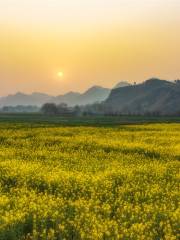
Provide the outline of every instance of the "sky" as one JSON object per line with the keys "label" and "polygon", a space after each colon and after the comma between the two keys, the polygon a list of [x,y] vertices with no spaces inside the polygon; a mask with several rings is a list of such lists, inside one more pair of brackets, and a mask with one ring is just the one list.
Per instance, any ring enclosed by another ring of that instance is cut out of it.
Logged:
{"label": "sky", "polygon": [[0,0],[0,96],[20,92],[30,93],[33,92],[44,92],[55,95],[62,94],[69,91],[75,91],[82,92],[94,85],[100,85],[106,87],[113,87],[118,81],[141,82],[152,77],[158,77],[162,79],[172,80],[180,78],[180,0],[61,0]]}

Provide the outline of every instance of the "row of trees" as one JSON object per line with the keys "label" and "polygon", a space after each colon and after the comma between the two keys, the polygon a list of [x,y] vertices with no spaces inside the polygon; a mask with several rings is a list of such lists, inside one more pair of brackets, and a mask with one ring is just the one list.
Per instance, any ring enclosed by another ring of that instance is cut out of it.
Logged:
{"label": "row of trees", "polygon": [[[115,116],[126,115],[130,116],[131,115],[136,116],[134,115],[153,116],[158,116],[165,115],[159,111],[146,111],[140,108],[136,108],[133,112],[127,107],[125,108],[120,112],[110,106],[108,106],[104,103],[96,103],[83,106],[79,106],[69,107],[67,104],[63,103],[57,105],[53,103],[46,103],[41,108],[34,106],[20,106],[22,105],[16,106],[6,106],[0,109],[1,114],[2,113],[38,113],[40,110],[43,114],[53,116],[59,115],[62,116],[96,116],[100,115]],[[175,116],[180,116],[180,110],[179,112],[172,114]]]}
{"label": "row of trees", "polygon": [[74,115],[76,114],[75,109],[76,108],[67,107],[69,106],[65,103],[62,103],[58,105],[57,105],[53,103],[47,103],[42,106],[41,111],[43,114],[50,115]]}
{"label": "row of trees", "polygon": [[0,109],[0,112],[3,113],[35,113],[39,112],[40,108],[36,106],[30,106],[32,105],[28,106],[19,105],[15,106],[5,106]]}
{"label": "row of trees", "polygon": [[[43,114],[48,115],[52,115],[71,116],[96,116],[100,115],[109,116],[118,116],[125,115],[132,116],[130,115],[136,116],[134,115],[140,116],[138,115],[147,116],[158,116],[165,115],[158,111],[145,111],[142,109],[137,109],[132,112],[132,111],[127,108],[122,110],[122,112],[118,111],[107,105],[103,103],[96,103],[83,106],[80,106],[68,107],[68,105],[64,103],[57,105],[53,103],[47,103],[42,106],[41,111]],[[180,112],[176,113],[178,114],[172,114],[175,116],[179,116]]]}
{"label": "row of trees", "polygon": [[50,115],[72,115],[76,116],[85,115],[103,115],[106,113],[105,109],[104,104],[97,103],[89,105],[81,106],[68,107],[68,105],[64,103],[57,105],[53,103],[47,103],[42,106],[41,111],[43,114]]}

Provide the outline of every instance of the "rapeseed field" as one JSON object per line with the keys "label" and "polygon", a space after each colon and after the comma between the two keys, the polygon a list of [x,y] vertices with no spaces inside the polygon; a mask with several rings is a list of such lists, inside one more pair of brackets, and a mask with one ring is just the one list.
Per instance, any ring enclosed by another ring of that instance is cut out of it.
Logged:
{"label": "rapeseed field", "polygon": [[53,240],[58,239],[109,240],[114,239],[131,240],[146,240],[159,239],[172,240],[179,239],[179,218],[180,214],[179,201],[180,124],[154,124],[103,126],[72,126],[45,124],[21,123],[6,123],[0,122],[0,240]]}

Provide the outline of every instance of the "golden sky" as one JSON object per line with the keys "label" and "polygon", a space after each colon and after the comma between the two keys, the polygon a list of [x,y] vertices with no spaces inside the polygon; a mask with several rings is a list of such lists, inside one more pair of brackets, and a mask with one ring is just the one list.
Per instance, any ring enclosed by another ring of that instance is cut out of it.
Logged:
{"label": "golden sky", "polygon": [[125,80],[132,82],[140,82],[154,76],[164,79],[176,79],[180,77],[180,0],[25,0],[1,0],[0,6],[0,95],[4,95],[21,91],[28,93],[36,91],[54,94],[60,94],[69,91],[83,91],[93,85],[99,85],[107,87],[111,87],[120,81]]}

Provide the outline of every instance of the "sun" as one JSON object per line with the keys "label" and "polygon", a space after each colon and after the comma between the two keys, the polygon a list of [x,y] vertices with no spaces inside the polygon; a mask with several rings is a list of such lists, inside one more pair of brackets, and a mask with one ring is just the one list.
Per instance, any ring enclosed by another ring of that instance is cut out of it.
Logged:
{"label": "sun", "polygon": [[61,78],[63,77],[63,72],[61,71],[60,70],[57,74],[58,77]]}

